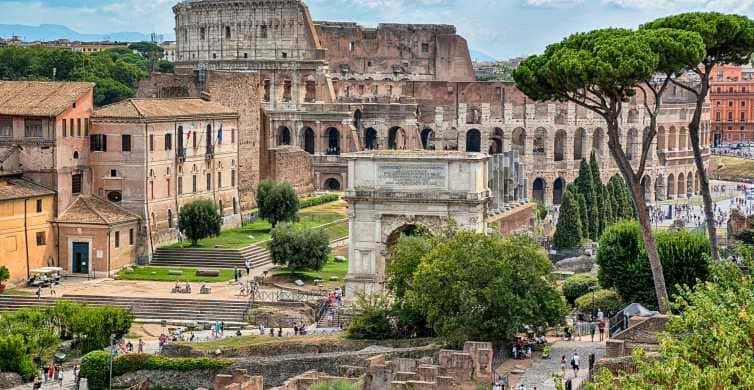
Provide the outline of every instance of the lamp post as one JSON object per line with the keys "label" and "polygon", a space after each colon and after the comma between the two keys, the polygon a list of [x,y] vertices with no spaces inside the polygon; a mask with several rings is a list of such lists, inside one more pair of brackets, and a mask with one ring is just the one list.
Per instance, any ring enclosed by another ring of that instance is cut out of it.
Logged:
{"label": "lamp post", "polygon": [[115,352],[114,347],[114,343],[116,336],[115,334],[111,334],[110,337],[110,346],[109,367],[109,390],[112,390],[112,377],[113,357],[113,353]]}

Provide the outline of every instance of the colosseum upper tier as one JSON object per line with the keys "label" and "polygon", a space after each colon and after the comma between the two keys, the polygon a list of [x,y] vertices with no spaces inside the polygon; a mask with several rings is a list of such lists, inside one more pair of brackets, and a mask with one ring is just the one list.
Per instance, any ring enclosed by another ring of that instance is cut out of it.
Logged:
{"label": "colosseum upper tier", "polygon": [[[316,189],[341,189],[347,179],[347,166],[340,154],[368,149],[420,149],[461,150],[494,154],[516,150],[526,169],[527,195],[551,205],[559,203],[565,185],[576,177],[580,160],[596,152],[604,180],[618,171],[608,152],[603,120],[593,113],[571,103],[531,101],[510,82],[476,82],[467,43],[451,25],[380,24],[376,27],[364,27],[354,23],[313,21],[306,5],[301,0],[193,0],[175,5],[177,76],[156,76],[142,84],[139,93],[145,96],[185,96],[201,94],[209,81],[218,77],[244,79],[235,88],[237,98],[226,98],[225,105],[251,106],[247,95],[256,97],[261,110],[260,126],[248,125],[242,137],[240,165],[250,192],[260,177],[286,178],[305,186],[307,181]],[[686,127],[695,106],[684,90],[669,88],[659,120],[659,134],[652,145],[648,167],[642,181],[648,201],[685,196],[698,191],[698,179]],[[629,158],[638,163],[643,134],[649,122],[644,106],[634,101],[624,105],[621,138]],[[706,109],[701,140],[705,156],[709,156],[711,143],[708,113]],[[308,160],[296,163],[296,150]],[[253,191],[244,197],[247,204],[253,203]]]}

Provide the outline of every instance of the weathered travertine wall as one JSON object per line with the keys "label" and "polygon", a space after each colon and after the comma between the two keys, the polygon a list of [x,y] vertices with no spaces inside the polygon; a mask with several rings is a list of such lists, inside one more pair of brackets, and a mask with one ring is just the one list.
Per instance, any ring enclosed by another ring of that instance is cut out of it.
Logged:
{"label": "weathered travertine wall", "polygon": [[288,146],[283,146],[270,149],[268,154],[271,171],[269,177],[276,181],[285,181],[291,184],[298,194],[311,194],[314,190],[314,179],[311,159],[307,153],[299,148]]}

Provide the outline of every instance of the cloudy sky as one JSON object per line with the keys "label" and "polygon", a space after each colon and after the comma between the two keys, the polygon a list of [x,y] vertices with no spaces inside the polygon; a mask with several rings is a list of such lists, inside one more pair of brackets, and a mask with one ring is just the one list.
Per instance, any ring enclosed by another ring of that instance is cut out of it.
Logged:
{"label": "cloudy sky", "polygon": [[[740,13],[754,18],[754,0],[307,0],[314,18],[318,20],[354,21],[371,26],[381,22],[416,23],[444,23],[456,25],[460,33],[468,39],[471,48],[499,58],[507,58],[540,52],[548,43],[559,40],[569,33],[610,26],[635,27],[641,23],[663,15],[692,10],[711,10]],[[61,24],[83,33],[107,33],[129,31],[148,33],[154,31],[163,33],[172,31],[174,23],[171,8],[178,0],[0,0],[0,24]]]}

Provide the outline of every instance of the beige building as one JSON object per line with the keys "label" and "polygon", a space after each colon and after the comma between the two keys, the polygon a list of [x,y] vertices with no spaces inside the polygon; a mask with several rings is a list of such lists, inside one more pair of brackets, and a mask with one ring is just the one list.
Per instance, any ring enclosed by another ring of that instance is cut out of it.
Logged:
{"label": "beige building", "polygon": [[90,152],[90,165],[92,173],[94,193],[141,217],[146,225],[146,237],[145,248],[153,248],[177,240],[177,219],[180,207],[197,199],[208,199],[218,204],[224,217],[224,228],[239,226],[241,221],[237,187],[238,141],[238,114],[215,102],[188,98],[184,99],[132,99],[101,108],[94,113]]}

